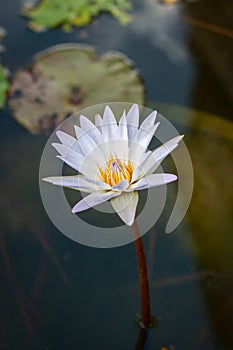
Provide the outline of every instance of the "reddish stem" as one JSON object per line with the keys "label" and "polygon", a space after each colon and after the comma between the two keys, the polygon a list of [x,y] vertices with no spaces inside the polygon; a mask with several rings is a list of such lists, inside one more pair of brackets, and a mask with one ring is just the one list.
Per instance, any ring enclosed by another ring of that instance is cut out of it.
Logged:
{"label": "reddish stem", "polygon": [[132,226],[132,230],[136,252],[138,263],[139,279],[140,283],[141,305],[141,319],[140,324],[142,328],[146,328],[150,326],[151,321],[150,308],[150,300],[149,285],[148,278],[147,267],[144,249],[143,244],[141,237],[136,220],[135,220]]}

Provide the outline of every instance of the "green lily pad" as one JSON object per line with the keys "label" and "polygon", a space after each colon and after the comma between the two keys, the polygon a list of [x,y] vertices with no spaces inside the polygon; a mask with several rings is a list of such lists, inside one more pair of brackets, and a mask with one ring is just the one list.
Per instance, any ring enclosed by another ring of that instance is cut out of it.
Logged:
{"label": "green lily pad", "polygon": [[[7,70],[0,64],[0,109],[4,106],[7,95],[7,92],[9,85]],[[6,33],[5,29],[1,27],[0,28],[0,41],[5,37]],[[4,51],[4,47],[0,44],[0,52],[2,52]]]}
{"label": "green lily pad", "polygon": [[127,12],[131,7],[130,1],[126,0],[67,0],[42,0],[34,6],[32,5],[26,5],[23,11],[24,15],[30,18],[29,27],[35,31],[41,31],[53,28],[62,25],[65,30],[70,30],[73,25],[78,26],[83,26],[89,24],[91,20],[102,12],[107,12],[118,19],[123,24],[127,24],[131,19],[130,15]]}
{"label": "green lily pad", "polygon": [[72,44],[67,45],[62,45],[53,47],[37,55],[31,67],[18,71],[13,78],[9,93],[9,105],[12,109],[15,119],[28,130],[33,133],[47,132],[55,127],[68,116],[86,107],[101,103],[118,101],[133,102],[143,104],[144,98],[144,89],[141,77],[133,65],[131,61],[121,54],[110,52],[102,56],[98,56],[93,49],[87,46]]}
{"label": "green lily pad", "polygon": [[0,108],[2,108],[4,106],[7,95],[7,91],[9,87],[9,83],[7,75],[8,75],[6,70],[1,64],[0,66]]}

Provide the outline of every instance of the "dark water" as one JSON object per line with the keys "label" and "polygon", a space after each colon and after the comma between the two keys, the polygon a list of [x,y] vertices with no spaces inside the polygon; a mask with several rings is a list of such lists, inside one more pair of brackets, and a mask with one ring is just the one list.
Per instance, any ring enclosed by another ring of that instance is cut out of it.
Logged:
{"label": "dark water", "polygon": [[41,202],[38,185],[38,171],[40,159],[47,136],[32,136],[15,122],[6,107],[0,114],[1,165],[0,230],[0,349],[111,349],[228,350],[233,349],[233,303],[232,166],[233,137],[232,114],[232,37],[219,32],[219,27],[201,28],[189,18],[194,18],[232,30],[232,1],[210,1],[185,2],[172,6],[157,5],[153,13],[150,3],[135,4],[135,22],[124,28],[115,20],[104,15],[86,28],[88,38],[83,40],[78,28],[68,35],[59,29],[36,35],[26,28],[27,21],[18,15],[22,2],[14,0],[5,1],[0,0],[0,25],[7,29],[8,35],[4,42],[6,49],[1,61],[13,72],[30,63],[34,54],[52,45],[65,42],[84,42],[95,46],[98,52],[103,53],[109,50],[119,50],[132,59],[144,78],[146,89],[146,104],[157,109],[171,120],[180,132],[185,132],[187,145],[193,162],[195,181],[194,193],[190,208],[182,224],[170,235],[165,235],[164,230],[174,198],[173,187],[169,190],[171,202],[153,229],[143,237],[150,270],[152,312],[159,319],[157,328],[149,331],[145,344],[140,346],[139,331],[136,321],[136,315],[139,311],[139,296],[136,258],[133,244],[111,249],[95,249],[77,244],[58,232],[49,220]]}

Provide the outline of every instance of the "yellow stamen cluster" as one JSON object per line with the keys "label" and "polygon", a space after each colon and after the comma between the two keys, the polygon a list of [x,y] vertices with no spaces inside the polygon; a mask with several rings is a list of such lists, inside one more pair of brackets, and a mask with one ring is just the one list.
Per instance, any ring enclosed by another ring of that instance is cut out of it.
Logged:
{"label": "yellow stamen cluster", "polygon": [[104,169],[100,167],[99,170],[100,175],[102,180],[111,186],[117,185],[120,181],[125,179],[126,180],[130,182],[132,177],[133,169],[132,163],[128,160],[124,162],[123,162],[116,158],[112,157],[111,157],[106,166]]}

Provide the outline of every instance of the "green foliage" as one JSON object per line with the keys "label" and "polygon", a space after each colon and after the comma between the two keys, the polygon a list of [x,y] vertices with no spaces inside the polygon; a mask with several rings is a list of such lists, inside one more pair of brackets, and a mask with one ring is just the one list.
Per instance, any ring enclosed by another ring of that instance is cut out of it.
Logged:
{"label": "green foliage", "polygon": [[[4,106],[7,94],[8,86],[9,88],[9,83],[6,70],[0,63],[0,109]],[[2,40],[6,34],[6,32],[4,28],[0,27],[0,40]],[[4,51],[3,45],[2,47],[0,44],[0,52]]]}
{"label": "green foliage", "polygon": [[0,108],[2,108],[5,102],[7,94],[7,89],[8,91],[9,84],[7,76],[6,71],[2,65],[0,65]]}
{"label": "green foliage", "polygon": [[7,94],[8,86],[9,88],[9,83],[7,77],[7,75],[4,68],[0,65],[0,108],[2,108],[4,106]]}
{"label": "green foliage", "polygon": [[62,25],[65,30],[70,30],[73,25],[78,26],[84,26],[90,23],[91,20],[102,12],[107,12],[119,20],[123,24],[127,24],[131,18],[127,12],[131,7],[131,3],[127,0],[63,0],[41,0],[38,5],[31,7],[28,6],[24,8],[23,13],[26,17],[30,18],[29,27],[35,31],[41,31],[53,28]]}

